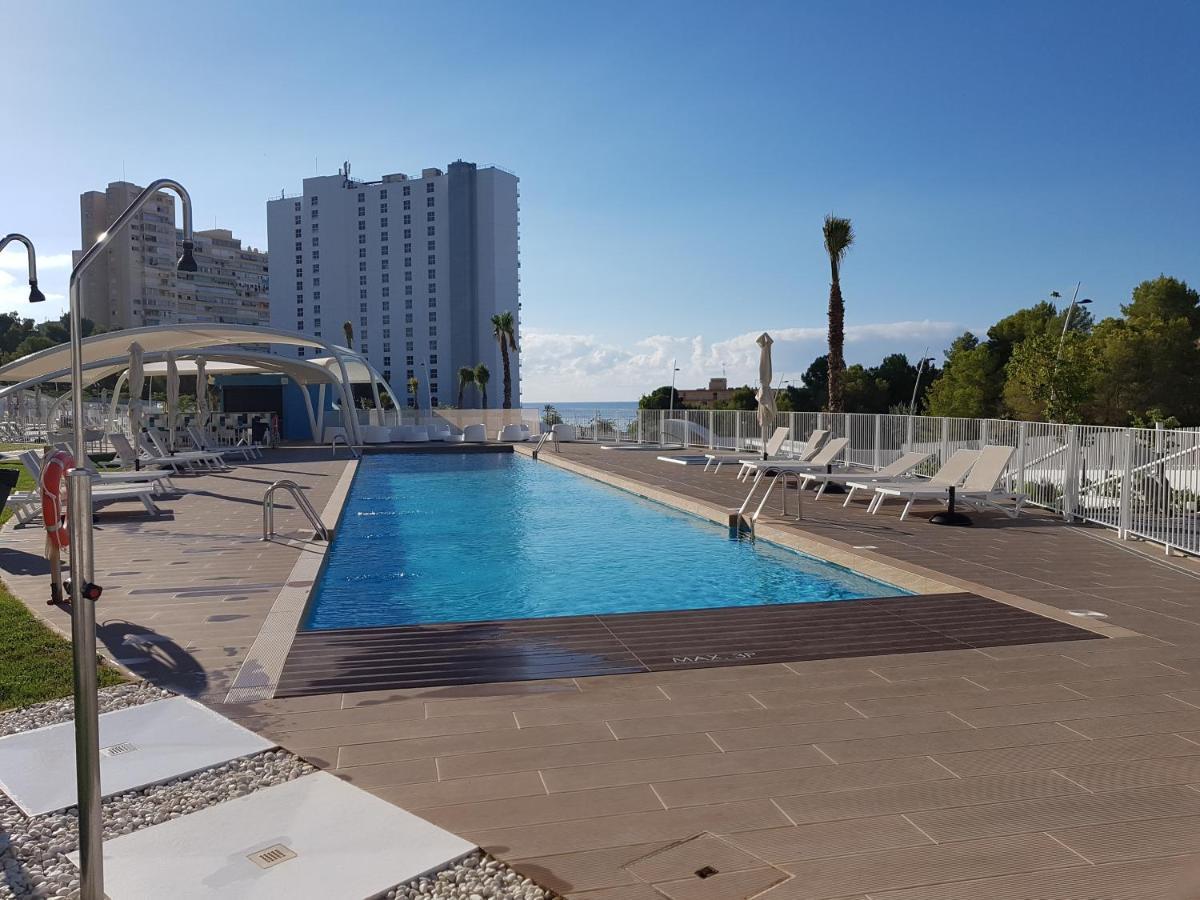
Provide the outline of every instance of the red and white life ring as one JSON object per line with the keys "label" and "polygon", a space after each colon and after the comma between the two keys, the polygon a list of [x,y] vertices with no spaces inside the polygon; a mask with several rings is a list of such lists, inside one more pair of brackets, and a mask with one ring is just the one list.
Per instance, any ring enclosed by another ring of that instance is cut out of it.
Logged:
{"label": "red and white life ring", "polygon": [[48,540],[60,549],[66,548],[69,543],[68,529],[65,520],[66,504],[62,494],[63,478],[68,470],[74,467],[73,457],[65,451],[58,451],[50,456],[43,467],[40,480],[43,518]]}

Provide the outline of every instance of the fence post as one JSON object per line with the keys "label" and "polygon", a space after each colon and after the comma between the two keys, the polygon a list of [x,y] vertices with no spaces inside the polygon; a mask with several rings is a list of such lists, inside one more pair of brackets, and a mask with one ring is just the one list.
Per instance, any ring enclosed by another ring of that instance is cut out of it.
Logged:
{"label": "fence post", "polygon": [[1126,540],[1132,524],[1132,478],[1133,456],[1133,434],[1131,429],[1126,428],[1124,432],[1124,443],[1122,465],[1123,474],[1120,483],[1118,527],[1118,537]]}
{"label": "fence post", "polygon": [[906,443],[905,448],[906,452],[913,450],[913,417],[911,414],[907,417],[906,432]]}
{"label": "fence post", "polygon": [[735,427],[734,430],[734,451],[741,449],[741,411],[734,411],[733,414]]}
{"label": "fence post", "polygon": [[882,466],[882,416],[878,413],[874,415],[873,456],[873,467],[877,472]]}
{"label": "fence post", "polygon": [[945,463],[949,456],[949,419],[946,417],[942,417],[941,422],[941,463]]}
{"label": "fence post", "polygon": [[661,448],[664,444],[665,427],[666,415],[666,411],[660,409],[657,416],[658,420],[658,424],[659,444]]}
{"label": "fence post", "polygon": [[709,422],[709,437],[708,446],[710,450],[715,449],[714,443],[715,423],[715,410],[709,410],[708,416]]}
{"label": "fence post", "polygon": [[1028,422],[1022,421],[1018,424],[1017,457],[1017,482],[1014,488],[1015,492],[1025,492],[1026,478],[1026,466],[1027,462],[1026,447],[1028,439]]}
{"label": "fence post", "polygon": [[1078,431],[1076,425],[1067,425],[1067,448],[1065,452],[1063,479],[1063,516],[1068,522],[1073,519],[1076,506],[1076,497],[1078,488],[1076,476],[1076,461],[1078,449]]}
{"label": "fence post", "polygon": [[990,420],[986,419],[982,419],[980,425],[980,450],[988,446],[990,431]]}

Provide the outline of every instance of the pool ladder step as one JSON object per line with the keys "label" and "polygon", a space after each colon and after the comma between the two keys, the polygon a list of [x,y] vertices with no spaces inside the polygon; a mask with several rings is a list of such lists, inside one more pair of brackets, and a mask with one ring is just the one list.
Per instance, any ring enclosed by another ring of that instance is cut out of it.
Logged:
{"label": "pool ladder step", "polygon": [[274,524],[274,495],[277,490],[285,490],[291,495],[314,529],[314,538],[329,543],[329,532],[296,481],[285,479],[272,483],[265,492],[263,499],[263,532],[262,541],[269,541],[275,535]]}

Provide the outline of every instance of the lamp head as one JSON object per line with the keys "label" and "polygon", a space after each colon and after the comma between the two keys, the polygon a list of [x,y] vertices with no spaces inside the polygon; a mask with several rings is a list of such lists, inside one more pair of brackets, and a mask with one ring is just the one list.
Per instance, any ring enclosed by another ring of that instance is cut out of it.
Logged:
{"label": "lamp head", "polygon": [[193,255],[194,246],[193,241],[189,239],[185,239],[182,243],[182,254],[177,264],[177,271],[193,273],[197,271],[198,267]]}
{"label": "lamp head", "polygon": [[29,283],[30,287],[29,301],[32,303],[42,302],[46,300],[45,295],[39,290],[37,279],[31,279]]}
{"label": "lamp head", "polygon": [[1091,298],[1086,298],[1078,301],[1078,305],[1083,305],[1090,304],[1093,302]]}
{"label": "lamp head", "polygon": [[1054,299],[1060,299],[1061,297],[1060,292],[1054,290],[1050,292],[1049,296]]}

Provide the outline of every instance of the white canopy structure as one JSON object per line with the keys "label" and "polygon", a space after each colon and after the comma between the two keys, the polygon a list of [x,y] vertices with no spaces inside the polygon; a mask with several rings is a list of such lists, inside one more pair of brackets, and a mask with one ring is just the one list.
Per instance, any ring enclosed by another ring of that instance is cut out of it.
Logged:
{"label": "white canopy structure", "polygon": [[[267,328],[216,323],[201,323],[145,327],[95,335],[83,341],[85,387],[111,375],[121,375],[114,391],[114,404],[128,375],[130,348],[135,343],[141,346],[144,377],[167,373],[167,353],[174,354],[179,375],[196,375],[195,358],[204,357],[206,374],[282,374],[302,386],[319,385],[319,408],[315,412],[308,390],[302,390],[314,439],[319,441],[324,411],[324,398],[327,387],[340,399],[347,436],[354,444],[360,444],[351,384],[369,383],[378,408],[380,383],[398,409],[401,405],[384,380],[364,357],[346,348],[295,333]],[[71,384],[70,346],[65,344],[22,357],[0,369],[0,399],[47,382]],[[323,354],[310,359],[282,356],[246,347],[256,345],[281,345],[312,348]]]}

